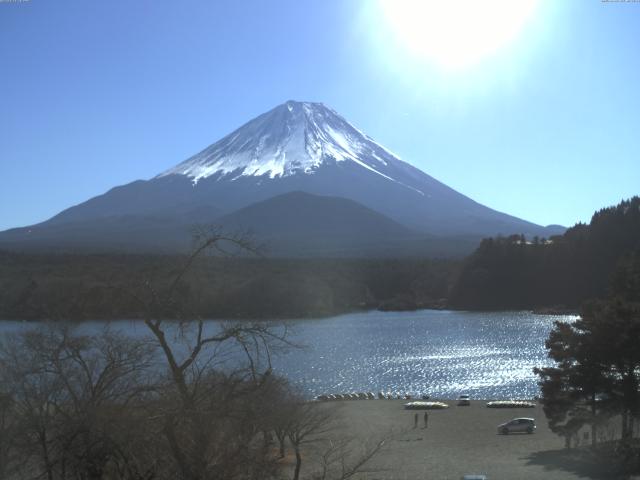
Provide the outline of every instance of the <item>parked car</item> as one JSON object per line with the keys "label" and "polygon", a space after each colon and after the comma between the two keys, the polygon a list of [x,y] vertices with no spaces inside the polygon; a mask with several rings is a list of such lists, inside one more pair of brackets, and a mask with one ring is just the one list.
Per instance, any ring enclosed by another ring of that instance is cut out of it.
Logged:
{"label": "parked car", "polygon": [[506,434],[518,432],[531,434],[536,430],[535,420],[532,418],[515,418],[510,421],[503,424],[499,425],[497,430],[499,434]]}
{"label": "parked car", "polygon": [[462,480],[487,480],[487,476],[486,475],[472,474],[470,475],[464,475],[462,478]]}
{"label": "parked car", "polygon": [[470,404],[470,397],[468,394],[464,394],[459,396],[457,405],[460,406],[469,406]]}

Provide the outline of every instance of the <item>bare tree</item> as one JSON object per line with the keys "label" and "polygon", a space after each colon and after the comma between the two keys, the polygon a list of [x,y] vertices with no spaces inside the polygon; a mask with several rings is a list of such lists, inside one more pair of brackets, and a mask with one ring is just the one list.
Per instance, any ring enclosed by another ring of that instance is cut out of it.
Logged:
{"label": "bare tree", "polygon": [[16,432],[16,423],[13,417],[13,400],[10,394],[5,392],[0,391],[0,478],[8,478],[12,472],[12,468],[16,462],[16,452],[12,440]]}
{"label": "bare tree", "polygon": [[[341,414],[340,407],[312,401],[306,401],[298,395],[297,402],[288,401],[286,411],[289,419],[285,426],[287,437],[295,453],[296,460],[292,479],[308,478],[314,480],[345,480],[363,472],[379,472],[380,468],[371,468],[370,463],[397,434],[390,432],[385,435],[372,437],[366,441],[347,434]],[[302,476],[302,458],[309,458],[309,474]]]}
{"label": "bare tree", "polygon": [[148,368],[152,351],[148,344],[107,331],[93,337],[78,335],[63,327],[29,331],[4,340],[0,349],[0,371],[3,388],[10,392],[12,400],[11,413],[16,420],[14,443],[24,461],[18,466],[22,473],[52,479],[75,477],[87,479],[99,479],[123,461],[124,452],[116,447],[116,432],[130,412],[129,405],[147,391]]}
{"label": "bare tree", "polygon": [[388,443],[396,435],[391,434],[366,442],[352,437],[344,436],[340,436],[337,438],[330,438],[325,441],[325,447],[320,456],[320,467],[318,472],[312,475],[312,480],[346,480],[353,477],[358,474],[365,473],[380,472],[381,468],[371,468],[370,464],[374,457],[379,454]]}
{"label": "bare tree", "polygon": [[[163,435],[170,453],[182,478],[192,480],[215,478],[259,477],[264,478],[270,462],[266,450],[253,448],[255,437],[266,430],[260,427],[260,419],[266,416],[260,403],[253,400],[267,389],[271,375],[271,350],[288,345],[286,327],[270,325],[264,322],[221,322],[214,325],[206,324],[183,294],[183,281],[198,258],[212,250],[221,255],[232,255],[239,251],[254,252],[251,241],[244,235],[226,235],[215,229],[197,236],[198,245],[166,289],[159,293],[148,281],[141,293],[135,295],[145,311],[144,322],[158,344],[168,368],[168,376],[163,388],[163,401],[159,403]],[[165,318],[178,318],[177,324],[168,323]]]}
{"label": "bare tree", "polygon": [[301,400],[295,405],[295,410],[290,412],[290,419],[286,426],[287,436],[292,446],[295,453],[296,462],[293,476],[293,480],[299,480],[302,463],[302,449],[312,443],[321,441],[324,435],[331,431],[334,427],[335,413],[333,406],[322,405],[314,402],[305,402]]}

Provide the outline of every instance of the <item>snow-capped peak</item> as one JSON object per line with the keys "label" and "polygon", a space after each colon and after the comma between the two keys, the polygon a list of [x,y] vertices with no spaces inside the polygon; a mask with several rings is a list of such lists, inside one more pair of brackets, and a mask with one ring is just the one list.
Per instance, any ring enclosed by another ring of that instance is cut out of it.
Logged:
{"label": "snow-capped peak", "polygon": [[245,176],[261,176],[266,175],[270,178],[282,177],[298,174],[312,174],[325,163],[342,162],[352,162],[374,173],[393,181],[384,171],[389,163],[398,162],[399,158],[372,140],[331,109],[320,103],[289,101],[257,117],[192,157],[159,175],[164,176],[172,174],[186,175],[195,182],[213,175],[229,176],[233,179]]}

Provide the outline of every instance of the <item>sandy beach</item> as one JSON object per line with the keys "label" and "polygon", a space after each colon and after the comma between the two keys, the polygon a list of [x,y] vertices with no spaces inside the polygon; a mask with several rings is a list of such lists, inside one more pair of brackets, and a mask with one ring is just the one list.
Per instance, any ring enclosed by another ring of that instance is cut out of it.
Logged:
{"label": "sandy beach", "polygon": [[[367,480],[380,479],[459,479],[466,474],[484,474],[490,479],[526,479],[563,480],[593,478],[617,478],[603,461],[596,459],[584,448],[568,450],[564,449],[564,440],[550,431],[541,406],[527,409],[489,409],[484,401],[472,401],[470,406],[457,406],[455,401],[444,400],[450,407],[445,410],[429,410],[428,428],[423,428],[423,411],[410,411],[403,408],[405,400],[360,400],[356,401],[331,402],[343,404],[339,408],[345,429],[351,434],[363,438],[374,438],[393,430],[408,429],[391,442],[376,458],[373,465],[382,469],[359,477]],[[531,417],[536,419],[537,429],[534,434],[497,435],[497,425],[517,417]],[[419,417],[418,428],[413,429],[415,412]]]}

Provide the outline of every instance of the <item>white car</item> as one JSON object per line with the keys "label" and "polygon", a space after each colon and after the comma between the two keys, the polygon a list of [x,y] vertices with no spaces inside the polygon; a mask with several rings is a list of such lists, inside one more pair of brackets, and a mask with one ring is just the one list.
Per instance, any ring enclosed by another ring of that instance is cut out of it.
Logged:
{"label": "white car", "polygon": [[497,429],[499,434],[506,434],[518,432],[531,434],[536,430],[535,420],[532,418],[515,418],[508,422],[503,424],[499,425]]}
{"label": "white car", "polygon": [[469,406],[470,404],[470,396],[467,394],[463,394],[458,397],[458,400],[457,405],[460,406]]}

